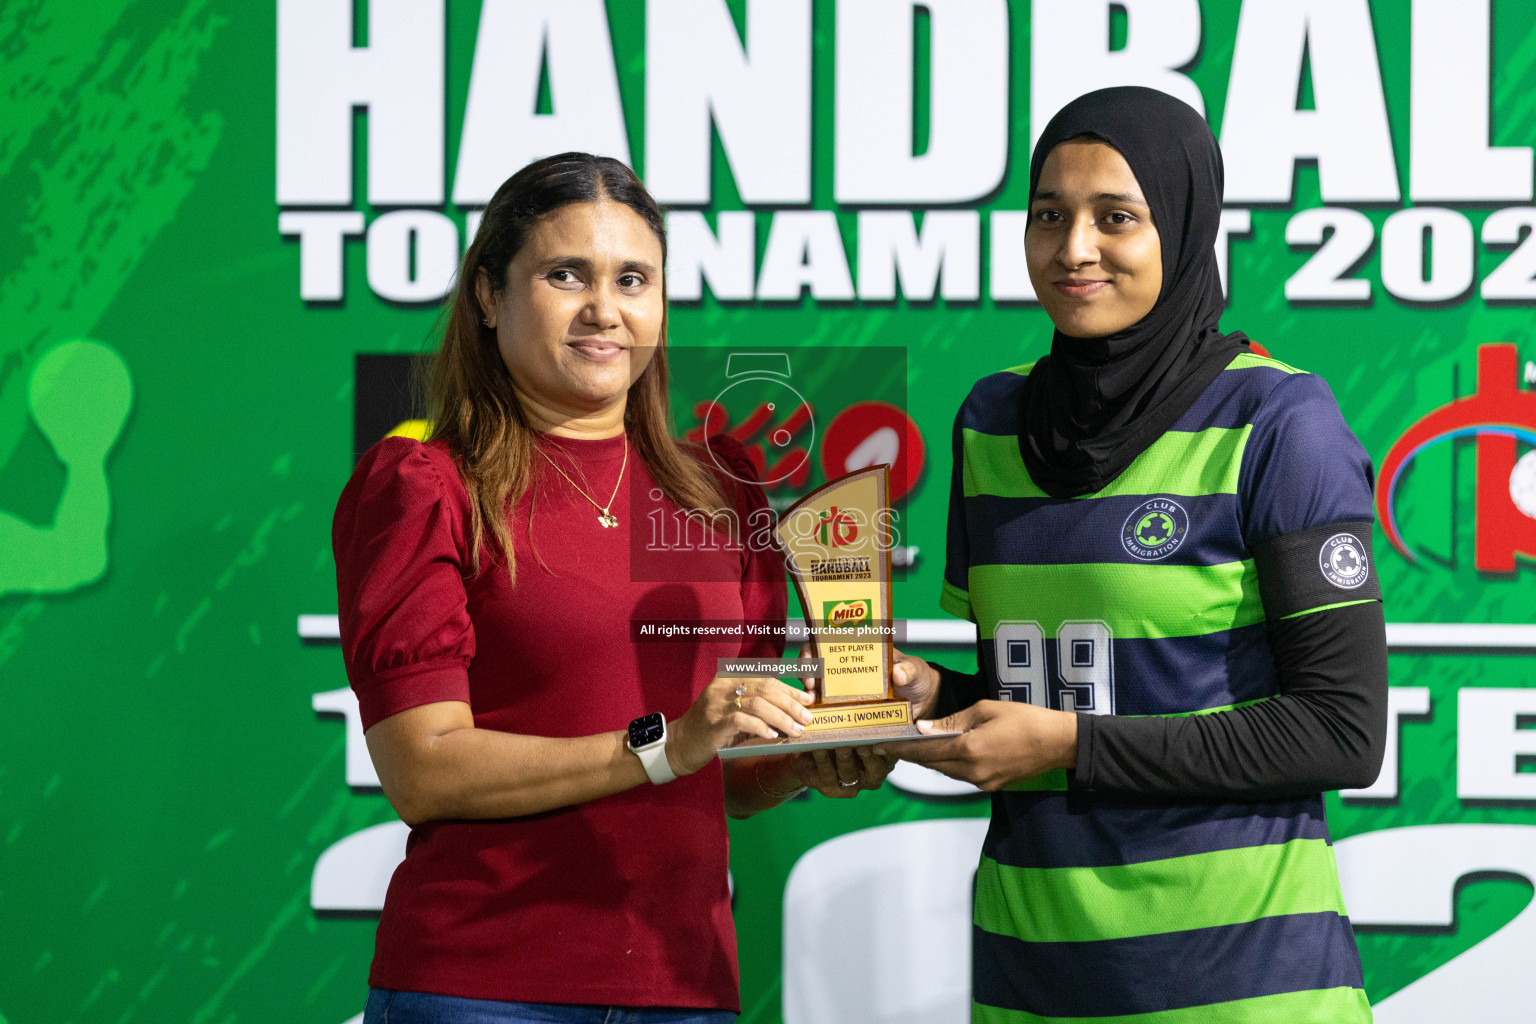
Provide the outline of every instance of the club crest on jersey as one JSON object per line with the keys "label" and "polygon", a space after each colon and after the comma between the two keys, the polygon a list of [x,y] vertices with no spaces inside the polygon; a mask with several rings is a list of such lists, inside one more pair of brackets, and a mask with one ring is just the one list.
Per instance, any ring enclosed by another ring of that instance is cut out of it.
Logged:
{"label": "club crest on jersey", "polygon": [[1345,589],[1355,589],[1365,582],[1369,574],[1368,561],[1363,544],[1351,533],[1340,533],[1332,536],[1322,546],[1319,556],[1319,563],[1322,574],[1332,585]]}
{"label": "club crest on jersey", "polygon": [[1188,533],[1189,521],[1187,513],[1177,502],[1164,498],[1155,498],[1147,501],[1138,506],[1125,521],[1121,533],[1122,546],[1132,557],[1144,561],[1155,561],[1166,557],[1180,547]]}

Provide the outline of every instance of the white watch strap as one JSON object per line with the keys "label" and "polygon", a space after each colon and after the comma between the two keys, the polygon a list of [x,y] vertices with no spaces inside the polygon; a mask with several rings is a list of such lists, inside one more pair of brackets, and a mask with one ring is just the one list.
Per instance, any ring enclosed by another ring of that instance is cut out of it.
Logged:
{"label": "white watch strap", "polygon": [[641,761],[645,772],[651,783],[659,785],[672,781],[677,777],[673,771],[666,755],[665,741],[652,746],[634,750]]}

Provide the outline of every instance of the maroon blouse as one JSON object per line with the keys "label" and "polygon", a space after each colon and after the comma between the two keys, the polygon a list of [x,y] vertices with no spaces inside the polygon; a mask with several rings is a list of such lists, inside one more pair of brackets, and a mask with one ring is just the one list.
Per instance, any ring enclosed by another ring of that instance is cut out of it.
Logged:
{"label": "maroon blouse", "polygon": [[[621,730],[635,717],[658,710],[670,721],[683,714],[714,674],[718,657],[779,655],[780,638],[652,641],[638,638],[636,623],[690,620],[783,622],[788,608],[783,568],[775,554],[718,544],[701,551],[653,550],[680,542],[678,510],[662,498],[634,450],[612,508],[620,528],[601,527],[596,509],[540,457],[531,489],[512,513],[517,584],[509,584],[504,564],[482,557],[483,571],[469,579],[467,494],[445,445],[388,437],[365,454],[341,496],[333,525],[343,652],[365,727],[413,706],[440,701],[469,702],[477,727],[558,738]],[[644,785],[583,804],[519,818],[432,822],[414,828],[388,890],[369,979],[371,986],[507,1001],[740,1009],[736,944],[727,888],[728,847],[720,761],[705,770],[662,786]],[[539,445],[594,498],[605,500],[619,475],[624,439],[585,441],[542,435]],[[742,519],[767,508],[761,489],[729,479],[757,477],[735,443],[714,451]]]}

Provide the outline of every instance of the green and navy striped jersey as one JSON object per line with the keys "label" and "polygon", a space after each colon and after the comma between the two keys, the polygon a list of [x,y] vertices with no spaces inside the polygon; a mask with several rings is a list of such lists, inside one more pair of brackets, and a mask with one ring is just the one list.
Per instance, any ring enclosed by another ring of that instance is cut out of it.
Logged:
{"label": "green and navy striped jersey", "polygon": [[[1212,712],[1275,695],[1276,681],[1252,550],[1296,530],[1372,519],[1371,466],[1323,380],[1247,352],[1236,357],[1181,419],[1103,490],[1078,498],[1053,499],[1032,483],[1019,446],[1023,366],[978,381],[957,417],[947,563],[941,604],[978,624],[979,668],[993,698],[1098,714],[1161,715]],[[1152,1024],[1369,1021],[1359,957],[1342,901],[1320,794],[1295,799],[1186,803],[1072,790],[1060,771],[996,794],[977,882],[974,925],[974,1019],[991,1024],[1107,1020]]]}

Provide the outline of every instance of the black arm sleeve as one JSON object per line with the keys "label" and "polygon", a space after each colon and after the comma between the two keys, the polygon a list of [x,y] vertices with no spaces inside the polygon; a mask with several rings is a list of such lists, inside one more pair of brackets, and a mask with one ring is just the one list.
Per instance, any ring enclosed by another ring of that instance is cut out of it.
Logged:
{"label": "black arm sleeve", "polygon": [[1185,717],[1124,717],[1078,714],[1078,758],[1071,787],[1157,796],[1276,797],[1369,786],[1379,774],[1386,736],[1387,670],[1384,617],[1381,602],[1373,600],[1270,621],[1268,634],[1275,661],[1279,696],[1229,711]]}
{"label": "black arm sleeve", "polygon": [[941,681],[936,705],[932,713],[933,719],[942,718],[965,709],[989,697],[979,674],[968,674],[955,671],[934,663],[929,664],[937,671]]}

